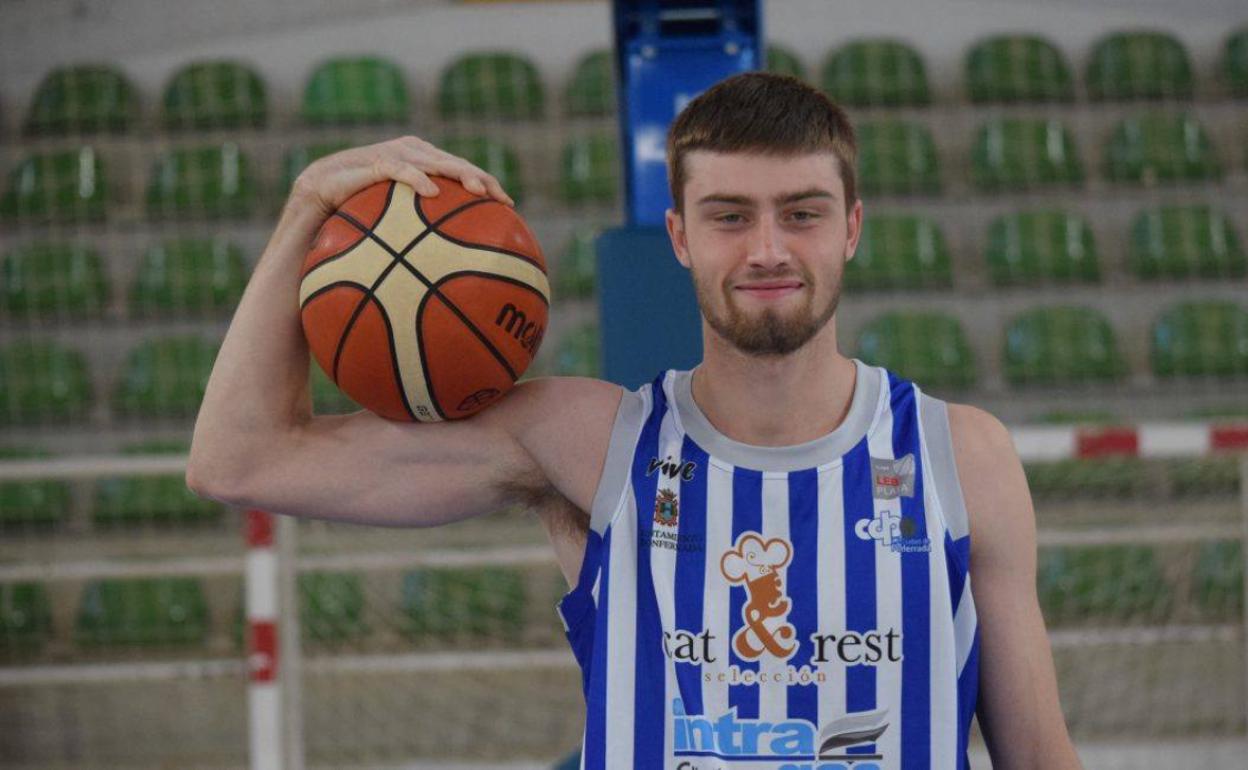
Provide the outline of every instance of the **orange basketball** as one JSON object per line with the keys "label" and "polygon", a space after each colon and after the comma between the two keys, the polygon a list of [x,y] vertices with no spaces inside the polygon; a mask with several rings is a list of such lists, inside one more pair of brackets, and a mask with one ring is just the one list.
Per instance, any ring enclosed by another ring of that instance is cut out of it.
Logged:
{"label": "orange basketball", "polygon": [[540,345],[548,319],[549,289],[545,260],[535,236],[514,209],[492,198],[471,194],[455,180],[434,177],[441,192],[436,197],[420,198],[408,184],[391,181],[378,183],[352,196],[322,226],[304,263],[300,291],[301,322],[313,356],[329,377],[353,400],[381,416],[394,420],[427,422],[469,417],[506,393],[529,366]]}

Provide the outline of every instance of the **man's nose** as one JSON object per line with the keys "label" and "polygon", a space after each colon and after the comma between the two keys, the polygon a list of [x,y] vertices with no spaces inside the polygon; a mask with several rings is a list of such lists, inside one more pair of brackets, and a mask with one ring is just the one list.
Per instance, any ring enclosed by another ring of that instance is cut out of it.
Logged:
{"label": "man's nose", "polygon": [[761,217],[755,230],[755,235],[751,248],[750,261],[760,265],[770,265],[781,264],[788,260],[788,254],[778,227],[773,218],[769,216]]}

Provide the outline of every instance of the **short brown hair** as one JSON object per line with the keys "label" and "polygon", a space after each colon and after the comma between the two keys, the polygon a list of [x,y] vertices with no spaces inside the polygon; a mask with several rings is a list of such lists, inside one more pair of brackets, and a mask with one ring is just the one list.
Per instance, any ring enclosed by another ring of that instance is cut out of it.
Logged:
{"label": "short brown hair", "polygon": [[792,76],[761,72],[748,72],[726,78],[693,99],[673,121],[667,136],[668,177],[675,210],[683,215],[683,190],[686,182],[685,155],[694,149],[721,152],[754,152],[783,156],[831,150],[838,161],[845,192],[847,211],[856,201],[855,167],[856,145],[854,130],[844,110],[823,93]]}

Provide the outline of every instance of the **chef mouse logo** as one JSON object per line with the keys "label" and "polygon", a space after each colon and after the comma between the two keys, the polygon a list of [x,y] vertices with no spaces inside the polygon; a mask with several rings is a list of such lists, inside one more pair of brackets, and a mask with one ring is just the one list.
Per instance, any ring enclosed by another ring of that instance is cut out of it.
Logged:
{"label": "chef mouse logo", "polygon": [[746,660],[756,660],[766,652],[785,661],[797,651],[795,627],[785,620],[791,608],[791,600],[784,595],[781,570],[789,563],[792,552],[790,544],[784,539],[776,538],[764,541],[760,534],[755,532],[744,532],[738,538],[734,548],[724,553],[721,559],[721,573],[730,583],[743,583],[748,598],[742,609],[743,627],[733,636],[732,647],[739,657]]}

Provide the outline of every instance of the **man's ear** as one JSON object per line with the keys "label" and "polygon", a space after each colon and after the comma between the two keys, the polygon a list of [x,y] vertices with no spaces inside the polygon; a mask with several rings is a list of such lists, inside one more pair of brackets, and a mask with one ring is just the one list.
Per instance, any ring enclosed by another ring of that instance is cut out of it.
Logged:
{"label": "man's ear", "polygon": [[684,226],[684,217],[673,209],[669,208],[665,213],[665,224],[676,256],[681,265],[688,269],[690,265],[688,253],[687,237]]}
{"label": "man's ear", "polygon": [[856,251],[862,233],[863,213],[863,205],[861,199],[857,199],[847,216],[847,236],[846,259],[847,262],[852,259]]}

